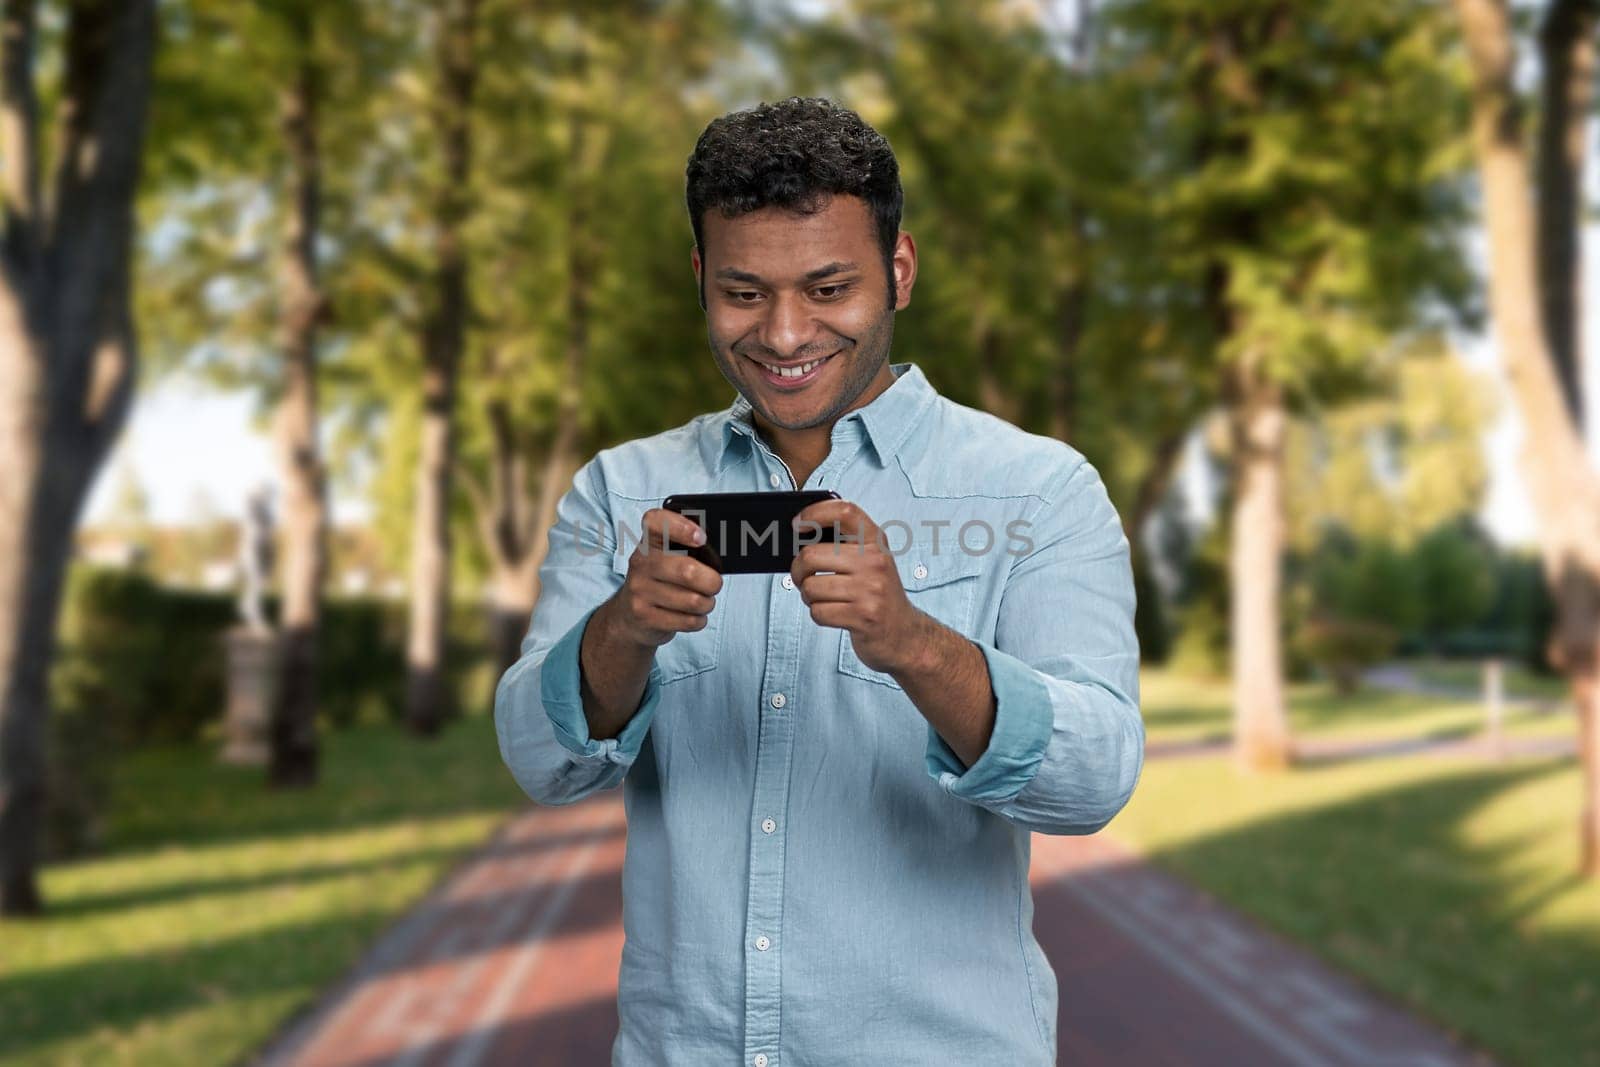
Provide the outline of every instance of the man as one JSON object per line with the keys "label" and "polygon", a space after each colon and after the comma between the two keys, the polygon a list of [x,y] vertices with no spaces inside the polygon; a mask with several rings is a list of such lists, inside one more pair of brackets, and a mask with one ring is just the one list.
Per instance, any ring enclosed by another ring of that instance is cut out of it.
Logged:
{"label": "man", "polygon": [[[917,362],[888,363],[895,313],[908,306],[916,275],[916,244],[899,229],[903,194],[890,145],[854,113],[822,100],[793,99],[717,118],[702,134],[687,165],[687,203],[695,241],[691,256],[715,361],[737,394],[727,409],[598,453],[561,500],[522,657],[498,683],[495,712],[501,753],[522,788],[539,803],[568,804],[622,783],[628,825],[615,1065],[1055,1064],[1057,980],[1031,932],[1030,833],[1085,834],[1101,828],[1128,800],[1143,766],[1130,549],[1098,473],[1075,449],[939,396]],[[837,494],[798,516],[855,540],[806,545],[786,575],[720,574],[676,546],[699,544],[694,522],[658,506],[671,493],[833,488]]]}

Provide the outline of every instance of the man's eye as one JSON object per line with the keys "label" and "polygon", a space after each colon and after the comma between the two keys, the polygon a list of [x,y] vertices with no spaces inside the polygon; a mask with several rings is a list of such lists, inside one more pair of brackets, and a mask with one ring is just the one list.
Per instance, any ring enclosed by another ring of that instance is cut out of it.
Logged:
{"label": "man's eye", "polygon": [[736,302],[745,303],[752,303],[760,297],[760,293],[753,291],[729,291],[728,295],[732,297]]}
{"label": "man's eye", "polygon": [[817,288],[814,292],[820,299],[831,299],[843,294],[849,288],[848,284],[842,283],[840,284],[830,285]]}

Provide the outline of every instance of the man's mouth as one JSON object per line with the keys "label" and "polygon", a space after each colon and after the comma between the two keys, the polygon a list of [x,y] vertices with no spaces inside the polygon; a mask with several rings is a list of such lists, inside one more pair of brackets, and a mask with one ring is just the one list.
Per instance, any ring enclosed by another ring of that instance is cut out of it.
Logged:
{"label": "man's mouth", "polygon": [[759,366],[764,380],[781,387],[792,387],[810,381],[819,374],[822,368],[839,353],[835,353],[829,356],[799,364],[785,365],[770,363],[750,357],[746,357]]}

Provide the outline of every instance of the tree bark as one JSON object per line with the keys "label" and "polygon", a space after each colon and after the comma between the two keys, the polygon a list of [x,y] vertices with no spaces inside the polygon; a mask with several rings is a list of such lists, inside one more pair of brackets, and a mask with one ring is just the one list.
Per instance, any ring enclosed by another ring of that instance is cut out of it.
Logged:
{"label": "tree bark", "polygon": [[1237,488],[1232,502],[1230,557],[1231,601],[1230,605],[1231,665],[1234,688],[1236,761],[1245,771],[1278,770],[1290,763],[1291,751],[1283,681],[1280,615],[1281,555],[1284,539],[1282,472],[1287,420],[1281,386],[1260,376],[1249,361],[1225,370],[1232,446],[1232,466]]}
{"label": "tree bark", "polygon": [[1537,515],[1544,572],[1556,603],[1557,618],[1548,652],[1552,662],[1568,677],[1578,715],[1583,784],[1579,861],[1583,875],[1600,878],[1600,693],[1597,689],[1597,666],[1600,662],[1600,480],[1589,466],[1578,427],[1566,402],[1542,313],[1536,262],[1537,229],[1520,106],[1513,80],[1515,45],[1505,0],[1454,0],[1472,69],[1472,135],[1479,168],[1491,265],[1489,280],[1490,308],[1513,395],[1524,422],[1524,444],[1519,459]]}
{"label": "tree bark", "polygon": [[1124,520],[1124,531],[1135,552],[1139,551],[1138,535],[1167,492],[1181,460],[1184,445],[1188,437],[1188,428],[1184,427],[1171,432],[1156,444],[1150,466],[1138,486],[1131,506],[1127,510]]}
{"label": "tree bark", "polygon": [[1079,260],[1079,274],[1057,296],[1057,332],[1059,347],[1051,372],[1049,385],[1050,399],[1048,435],[1058,440],[1069,442],[1076,426],[1078,414],[1078,377],[1081,342],[1087,315],[1089,288],[1087,252],[1083,235],[1081,210],[1074,206],[1072,225],[1079,238],[1073,245]]}
{"label": "tree bark", "polygon": [[979,406],[984,410],[1014,424],[1021,422],[1017,399],[1005,384],[1009,376],[1003,356],[1000,334],[988,321],[985,313],[976,332],[977,337]]}
{"label": "tree bark", "polygon": [[1548,8],[1539,30],[1541,111],[1536,169],[1537,257],[1543,321],[1550,352],[1567,406],[1581,436],[1585,423],[1581,370],[1583,364],[1580,315],[1581,271],[1579,240],[1582,223],[1582,184],[1590,108],[1594,97],[1596,4],[1591,0],[1555,0]]}
{"label": "tree bark", "polygon": [[440,95],[434,124],[443,153],[443,179],[434,192],[435,264],[433,303],[423,330],[424,369],[422,430],[412,540],[412,572],[406,717],[413,731],[422,736],[435,735],[455,708],[445,680],[445,656],[451,589],[450,503],[455,453],[455,404],[459,365],[467,336],[467,264],[464,229],[470,206],[470,117],[476,77],[475,48],[476,0],[451,0],[440,13],[437,48]]}
{"label": "tree bark", "polygon": [[307,5],[293,7],[288,15],[298,57],[293,80],[283,95],[280,124],[288,151],[290,199],[282,277],[280,334],[286,382],[275,428],[285,489],[285,561],[280,639],[283,643],[277,698],[272,715],[269,781],[279,787],[314,785],[318,775],[316,668],[320,610],[327,569],[325,479],[318,438],[316,330],[324,311],[324,297],[318,283],[315,245],[319,229],[321,178],[317,117],[319,78],[314,56],[312,9]]}
{"label": "tree bark", "polygon": [[143,141],[156,27],[155,0],[104,0],[73,5],[65,27],[55,169],[48,203],[41,199],[38,111],[33,75],[35,41],[33,3],[13,0],[0,9],[0,152],[5,215],[0,241],[0,914],[32,914],[43,910],[37,884],[41,822],[47,793],[45,748],[50,710],[48,683],[61,597],[75,527],[92,480],[124,422],[135,387],[138,357],[130,306],[134,203]]}

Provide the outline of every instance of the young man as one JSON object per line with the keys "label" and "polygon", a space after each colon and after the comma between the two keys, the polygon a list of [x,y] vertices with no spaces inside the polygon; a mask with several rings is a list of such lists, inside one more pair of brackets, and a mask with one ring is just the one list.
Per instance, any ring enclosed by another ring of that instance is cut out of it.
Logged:
{"label": "young man", "polygon": [[[888,363],[895,313],[908,306],[916,274],[916,245],[899,227],[903,195],[890,145],[854,113],[822,100],[793,99],[719,117],[703,132],[687,165],[687,201],[712,354],[737,395],[726,409],[598,453],[561,500],[522,657],[499,681],[495,710],[501,754],[526,793],[543,804],[567,804],[623,783],[628,832],[623,878],[625,939],[613,1064],[1055,1064],[1057,979],[1032,934],[1030,833],[1093,833],[1125,805],[1143,768],[1130,548],[1097,471],[1073,448],[939,396],[917,362]],[[696,524],[659,506],[670,493],[831,488],[843,498],[812,505],[799,516],[858,540],[806,545],[787,575],[721,574],[666,543],[693,544]]]}

